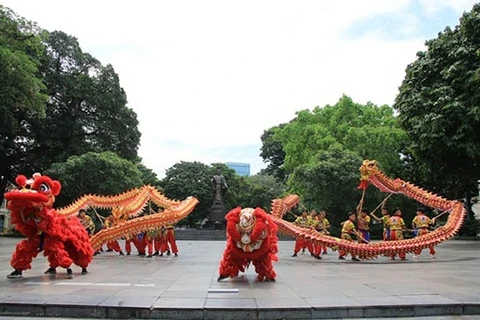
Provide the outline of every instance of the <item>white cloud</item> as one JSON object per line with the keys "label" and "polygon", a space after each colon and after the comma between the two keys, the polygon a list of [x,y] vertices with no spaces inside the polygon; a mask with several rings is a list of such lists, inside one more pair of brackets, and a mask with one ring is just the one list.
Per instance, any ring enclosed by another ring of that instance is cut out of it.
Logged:
{"label": "white cloud", "polygon": [[[181,161],[200,161],[204,163],[234,161],[251,162],[254,174],[263,166],[260,157],[235,152],[247,146],[258,146],[253,153],[259,154],[260,137],[264,130],[292,119],[296,111],[335,103],[343,93],[362,103],[369,101],[379,104],[392,104],[407,65],[415,59],[415,53],[423,48],[424,39],[415,35],[417,16],[408,10],[413,1],[387,1],[383,0],[361,1],[201,1],[94,1],[68,2],[57,0],[4,0],[3,4],[48,30],[61,30],[78,38],[82,48],[104,63],[111,63],[120,77],[121,83],[127,93],[129,105],[138,115],[142,137],[139,153],[147,166],[153,169],[162,177],[166,169]],[[385,13],[403,15],[407,24],[399,26],[412,37],[401,40],[388,40],[373,32],[366,31],[362,37],[353,40],[343,36],[344,31],[355,22],[370,19]],[[458,1],[440,1],[456,10],[469,9],[469,0],[457,7]],[[166,141],[177,141],[177,145],[164,143]],[[422,0],[428,10],[430,2]]]}
{"label": "white cloud", "polygon": [[464,12],[470,12],[474,4],[478,2],[477,0],[419,0],[426,13],[430,15],[434,15],[444,9],[451,9],[460,16]]}

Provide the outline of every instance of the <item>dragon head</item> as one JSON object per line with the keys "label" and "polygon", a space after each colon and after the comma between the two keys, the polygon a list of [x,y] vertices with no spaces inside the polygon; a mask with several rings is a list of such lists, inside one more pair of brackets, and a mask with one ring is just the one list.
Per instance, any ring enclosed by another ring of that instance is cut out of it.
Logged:
{"label": "dragon head", "polygon": [[5,193],[5,198],[7,201],[7,208],[11,210],[20,209],[34,208],[36,209],[45,207],[50,208],[52,207],[56,196],[60,193],[61,185],[59,181],[53,180],[47,176],[43,176],[36,172],[31,179],[27,179],[26,176],[22,175],[17,176],[16,182],[18,189]]}
{"label": "dragon head", "polygon": [[377,161],[375,160],[364,160],[361,167],[360,168],[361,180],[368,180],[372,174],[378,171]]}

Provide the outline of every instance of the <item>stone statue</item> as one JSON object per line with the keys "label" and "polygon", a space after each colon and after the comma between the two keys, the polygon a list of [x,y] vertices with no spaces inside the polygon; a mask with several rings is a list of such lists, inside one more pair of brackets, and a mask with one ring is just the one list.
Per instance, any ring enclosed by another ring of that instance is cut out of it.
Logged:
{"label": "stone statue", "polygon": [[225,195],[228,188],[225,178],[221,173],[221,168],[217,168],[217,174],[213,176],[212,182],[213,194],[213,205],[224,205]]}

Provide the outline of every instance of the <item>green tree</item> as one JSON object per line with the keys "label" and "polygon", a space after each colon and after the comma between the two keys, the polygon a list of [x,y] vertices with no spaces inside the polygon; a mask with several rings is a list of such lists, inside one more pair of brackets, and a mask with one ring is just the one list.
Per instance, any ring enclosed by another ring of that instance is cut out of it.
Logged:
{"label": "green tree", "polygon": [[278,126],[276,126],[264,131],[261,137],[262,144],[260,156],[262,157],[264,162],[268,163],[267,167],[262,170],[262,174],[271,175],[275,176],[279,181],[286,182],[286,177],[285,172],[282,166],[283,166],[285,159],[285,153],[283,149],[283,145],[275,135],[275,133],[283,128],[287,124],[281,124]]}
{"label": "green tree", "polygon": [[244,199],[244,203],[243,207],[250,207],[254,208],[259,207],[263,208],[265,211],[269,212],[271,209],[271,202],[273,199],[280,198],[286,194],[286,185],[278,181],[275,177],[271,175],[261,174],[250,176],[245,178],[248,187],[248,191],[246,194],[246,199]]}
{"label": "green tree", "polygon": [[45,106],[48,97],[45,93],[45,87],[38,69],[40,64],[40,58],[44,53],[45,49],[41,42],[40,29],[34,24],[17,15],[9,9],[0,4],[0,132],[0,200],[1,202],[8,179],[12,181],[18,170],[18,164],[24,160],[31,140],[31,133],[23,123],[33,118],[42,118],[45,114]]}
{"label": "green tree", "polygon": [[476,188],[477,181],[480,177],[480,9],[480,4],[476,4],[471,11],[461,17],[460,24],[453,29],[448,27],[435,38],[426,42],[427,51],[417,53],[417,59],[407,67],[406,74],[393,107],[399,112],[400,125],[409,133],[410,141],[408,158],[412,177],[417,177],[418,183],[430,190],[450,198],[463,198],[466,194],[468,204],[470,195]]}
{"label": "green tree", "polygon": [[208,216],[210,208],[212,204],[211,180],[212,176],[212,168],[209,166],[199,162],[188,162],[182,161],[175,164],[170,168],[166,170],[166,176],[161,182],[165,194],[168,198],[182,200],[190,196],[194,196],[199,200],[199,204],[195,208],[193,212],[189,215],[183,223],[193,226]]}
{"label": "green tree", "polygon": [[347,219],[346,213],[355,208],[361,197],[361,192],[356,189],[359,183],[359,168],[362,163],[362,158],[357,154],[351,151],[343,150],[339,148],[333,148],[329,151],[321,151],[317,153],[316,161],[298,166],[294,171],[290,179],[290,184],[293,192],[301,195],[301,202],[307,209],[326,210],[332,226],[332,231],[339,227],[340,222]]}
{"label": "green tree", "polygon": [[353,102],[348,96],[344,96],[333,106],[328,105],[322,108],[316,107],[313,111],[305,110],[298,112],[296,118],[286,125],[283,129],[276,132],[274,138],[280,141],[286,154],[284,168],[287,174],[292,173],[297,167],[307,164],[315,165],[318,160],[317,154],[333,147],[351,151],[364,159],[375,159],[380,162],[389,174],[399,174],[402,169],[401,153],[404,148],[406,134],[399,126],[397,120],[393,114],[393,109],[386,105],[379,107],[371,103],[364,105]]}
{"label": "green tree", "polygon": [[134,162],[121,158],[113,152],[105,152],[99,153],[89,152],[80,156],[72,156],[65,162],[55,163],[47,170],[43,173],[52,177],[60,181],[62,185],[62,190],[55,204],[58,208],[69,204],[86,194],[111,195],[122,193],[135,187],[143,186],[142,173]]}
{"label": "green tree", "polygon": [[30,122],[30,126],[34,139],[29,152],[30,158],[27,162],[35,166],[37,171],[49,166],[51,162],[62,162],[72,155],[80,155],[90,151],[94,152],[113,151],[121,157],[136,162],[140,136],[138,129],[138,122],[135,112],[126,106],[127,101],[125,92],[120,86],[118,76],[111,65],[104,66],[96,59],[89,54],[83,52],[76,38],[59,31],[49,33],[46,43],[48,52],[42,64],[42,69],[50,98],[46,110],[46,118]]}

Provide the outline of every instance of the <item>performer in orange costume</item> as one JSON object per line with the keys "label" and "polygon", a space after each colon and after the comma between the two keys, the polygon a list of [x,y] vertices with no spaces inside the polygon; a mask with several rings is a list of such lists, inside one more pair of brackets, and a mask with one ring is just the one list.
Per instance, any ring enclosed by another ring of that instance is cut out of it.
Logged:
{"label": "performer in orange costume", "polygon": [[[356,235],[358,239],[361,236],[356,229],[354,223],[356,219],[356,213],[355,211],[351,211],[348,215],[349,219],[343,222],[343,225],[341,233],[341,239],[349,241],[353,241],[352,236],[352,235]],[[339,252],[339,259],[344,260],[347,253],[341,250]],[[351,254],[353,262],[354,261],[360,261],[355,255]]]}
{"label": "performer in orange costume", "polygon": [[[395,208],[393,212],[393,216],[389,218],[388,223],[387,221],[387,226],[390,231],[390,236],[389,240],[392,241],[399,240],[404,240],[403,233],[406,229],[405,223],[402,217],[401,218],[402,212],[400,208]],[[405,260],[407,254],[403,251],[399,251],[398,255],[401,260]],[[392,260],[395,260],[396,253],[390,256]]]}
{"label": "performer in orange costume", "polygon": [[[112,240],[108,242],[107,243],[107,251],[114,251],[120,253],[118,254],[123,256],[124,254],[117,240]],[[113,225],[113,217],[111,214],[105,221],[105,228],[108,228]]]}
{"label": "performer in orange costume", "polygon": [[165,237],[164,231],[164,227],[162,226],[160,229],[156,230],[156,233],[154,241],[154,247],[155,251],[154,255],[159,256],[163,256],[163,254],[166,250]]}
{"label": "performer in orange costume", "polygon": [[144,237],[143,237],[145,245],[148,251],[148,255],[145,257],[149,258],[152,258],[154,254],[154,240],[156,237],[156,232],[153,230],[149,230],[144,233]]}
{"label": "performer in orange costume", "polygon": [[[322,233],[328,235],[331,233],[329,231],[330,227],[330,223],[328,219],[326,217],[326,211],[321,210],[319,214],[319,225]],[[323,253],[321,254],[327,254],[327,245],[325,244],[322,245]],[[323,225],[323,229],[322,227]]]}
{"label": "performer in orange costume", "polygon": [[227,245],[220,263],[218,281],[230,277],[236,277],[240,271],[245,272],[246,268],[252,263],[257,273],[257,277],[259,281],[275,281],[276,274],[273,268],[272,261],[278,261],[277,254],[278,249],[277,245],[278,239],[276,235],[277,225],[273,222],[271,217],[262,208],[243,208],[237,207],[229,212],[226,216],[227,224]]}
{"label": "performer in orange costume", "polygon": [[[178,248],[176,242],[175,235],[174,226],[175,225],[171,224],[170,225],[166,225],[164,229],[165,236],[164,245],[167,252],[167,255],[169,255],[168,245],[170,246],[172,254],[173,252],[175,256],[178,256]],[[162,249],[162,253],[164,252]]]}
{"label": "performer in orange costume", "polygon": [[[421,208],[418,208],[416,213],[416,217],[413,219],[412,224],[412,229],[414,229],[416,234],[416,236],[421,236],[429,233],[429,228],[430,226],[435,224],[435,219],[430,219],[425,213],[425,209]],[[433,246],[430,246],[429,249],[430,254],[432,258],[434,258],[436,253],[436,252]],[[417,249],[415,252],[414,258],[418,257],[421,253],[423,249]]]}
{"label": "performer in orange costume", "polygon": [[366,208],[362,208],[358,220],[358,231],[363,235],[358,240],[359,243],[369,243],[370,241],[370,234],[369,230],[370,222],[371,220],[369,215],[368,217],[368,211]]}
{"label": "performer in orange costume", "polygon": [[[302,249],[306,247],[312,256],[313,254],[314,256],[314,250],[312,242],[303,240],[304,239],[298,238],[297,238],[295,243],[294,252],[292,256],[292,257],[296,257],[298,252]],[[296,218],[295,223],[294,221],[295,224],[305,228],[309,228],[313,226],[314,226],[314,222],[310,216],[309,216],[307,211],[303,211],[301,216]]]}

